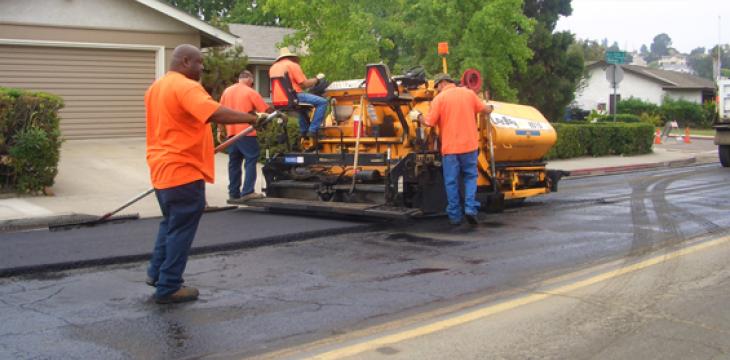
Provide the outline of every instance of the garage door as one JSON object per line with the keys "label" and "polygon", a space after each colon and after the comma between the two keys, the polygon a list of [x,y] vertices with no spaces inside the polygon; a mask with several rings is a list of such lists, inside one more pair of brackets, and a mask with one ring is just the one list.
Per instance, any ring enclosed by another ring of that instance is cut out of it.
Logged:
{"label": "garage door", "polygon": [[155,51],[32,46],[0,45],[0,86],[10,87],[47,92],[61,96],[65,102],[65,107],[61,112],[61,130],[65,139],[74,139],[145,136],[144,91],[155,79]]}

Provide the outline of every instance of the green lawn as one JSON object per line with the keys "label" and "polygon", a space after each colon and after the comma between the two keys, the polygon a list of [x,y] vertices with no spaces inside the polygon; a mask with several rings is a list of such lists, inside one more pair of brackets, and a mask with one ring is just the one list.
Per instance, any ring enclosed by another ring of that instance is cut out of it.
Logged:
{"label": "green lawn", "polygon": [[[713,129],[691,129],[690,127],[690,135],[699,135],[714,136],[715,134],[715,130]],[[669,133],[672,135],[684,135],[685,130],[683,129],[674,129]]]}

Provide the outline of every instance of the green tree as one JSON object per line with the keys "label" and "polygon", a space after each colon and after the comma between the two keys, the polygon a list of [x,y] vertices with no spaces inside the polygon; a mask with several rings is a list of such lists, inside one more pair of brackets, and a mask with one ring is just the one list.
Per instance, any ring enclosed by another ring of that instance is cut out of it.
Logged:
{"label": "green tree", "polygon": [[237,81],[238,75],[245,69],[249,59],[244,55],[242,47],[238,46],[229,49],[211,48],[206,51],[204,55],[204,71],[201,77],[201,82],[205,88],[214,99],[219,100],[224,89]]}
{"label": "green tree", "polygon": [[241,0],[236,2],[235,6],[230,11],[225,21],[230,24],[235,23],[255,25],[276,26],[283,26],[283,21],[266,6],[267,0]]}
{"label": "green tree", "polygon": [[662,33],[655,36],[651,45],[650,46],[650,52],[649,56],[645,60],[648,62],[653,62],[659,60],[663,56],[669,55],[669,50],[671,46],[672,42],[670,37],[666,33]]}
{"label": "green tree", "polygon": [[448,58],[450,74],[457,76],[467,68],[473,67],[481,71],[496,98],[516,101],[516,91],[509,85],[509,79],[515,70],[524,69],[531,54],[527,41],[534,22],[522,15],[522,0],[461,0],[373,0],[365,2],[357,0],[343,0],[339,1],[313,0],[303,7],[299,0],[267,0],[264,11],[282,15],[281,22],[299,31],[285,40],[284,44],[305,47],[308,53],[302,57],[302,66],[307,73],[324,72],[331,79],[362,78],[366,64],[383,61],[396,73],[410,66],[423,65],[430,74],[441,72],[441,61],[436,52],[437,42],[448,41],[451,48]]}
{"label": "green tree", "polygon": [[237,2],[236,0],[164,0],[168,3],[204,21],[213,23],[214,24],[220,23],[221,20],[227,18],[229,12]]}
{"label": "green tree", "polygon": [[529,46],[534,55],[525,68],[521,68],[511,80],[511,84],[518,91],[519,102],[537,107],[547,118],[555,121],[563,117],[564,109],[574,100],[574,94],[583,74],[584,58],[583,51],[570,46],[575,43],[574,35],[568,32],[552,33],[560,15],[567,16],[572,12],[569,0],[526,0],[524,6],[524,14],[536,21],[535,30],[529,37]]}
{"label": "green tree", "polygon": [[574,51],[578,51],[582,52],[583,56],[585,62],[596,61],[600,61],[605,59],[605,55],[606,49],[598,41],[594,40],[580,40],[571,45]]}

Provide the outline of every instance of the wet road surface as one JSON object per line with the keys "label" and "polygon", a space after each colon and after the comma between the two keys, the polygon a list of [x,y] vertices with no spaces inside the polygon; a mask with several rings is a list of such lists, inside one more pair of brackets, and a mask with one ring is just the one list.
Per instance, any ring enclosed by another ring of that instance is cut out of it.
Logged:
{"label": "wet road surface", "polygon": [[152,289],[143,284],[145,263],[137,263],[62,272],[33,277],[0,278],[0,358],[239,358],[273,353],[296,357],[285,350],[317,341],[341,341],[363,329],[390,324],[472,301],[496,300],[542,286],[544,282],[564,274],[610,262],[630,264],[642,256],[683,244],[700,236],[723,236],[730,225],[730,197],[724,187],[730,180],[730,172],[716,164],[677,169],[564,181],[559,193],[530,200],[501,214],[487,214],[478,228],[450,228],[442,218],[371,231],[326,236],[300,242],[191,257],[185,277],[186,282],[201,289],[201,301],[171,306],[156,306],[150,299]]}

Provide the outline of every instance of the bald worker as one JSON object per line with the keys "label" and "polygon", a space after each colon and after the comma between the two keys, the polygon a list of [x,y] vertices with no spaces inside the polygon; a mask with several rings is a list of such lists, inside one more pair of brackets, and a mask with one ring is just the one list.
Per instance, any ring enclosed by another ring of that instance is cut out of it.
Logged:
{"label": "bald worker", "polygon": [[147,284],[156,287],[155,302],[163,304],[197,300],[199,292],[196,288],[183,286],[183,275],[186,265],[189,251],[205,206],[205,182],[214,183],[214,145],[210,122],[221,124],[249,123],[253,124],[263,120],[264,114],[260,117],[227,108],[214,101],[198,81],[203,70],[203,58],[198,48],[185,44],[174,48],[168,72],[149,87],[145,95],[147,160],[152,184],[163,216],[147,273]]}

